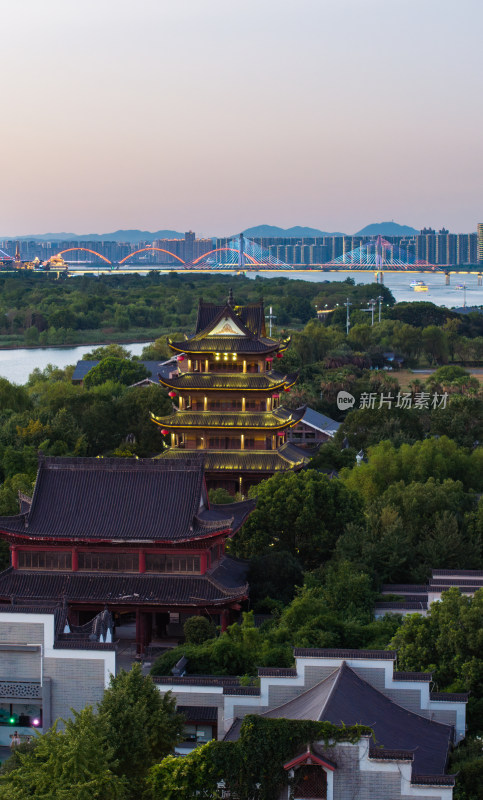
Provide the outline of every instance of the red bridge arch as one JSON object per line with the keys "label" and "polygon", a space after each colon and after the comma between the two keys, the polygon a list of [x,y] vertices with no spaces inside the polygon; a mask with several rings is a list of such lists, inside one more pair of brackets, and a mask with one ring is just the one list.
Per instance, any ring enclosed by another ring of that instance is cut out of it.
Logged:
{"label": "red bridge arch", "polygon": [[[224,247],[222,248],[217,248],[207,252],[197,258],[190,263],[193,265],[197,264],[201,260],[210,255],[214,253],[225,251],[230,251],[240,253],[240,249],[228,247]],[[245,252],[244,253],[244,258],[250,259],[250,263],[257,264],[259,263],[256,258],[252,256]]]}
{"label": "red bridge arch", "polygon": [[122,264],[135,255],[139,253],[144,252],[151,251],[149,252],[156,251],[163,252],[172,256],[182,263],[185,264],[184,260],[172,252],[162,248],[154,247],[144,247],[133,252],[119,261],[119,264]]}
{"label": "red bridge arch", "polygon": [[112,262],[107,258],[96,251],[87,248],[81,247],[71,247],[73,248],[68,248],[57,253],[57,256],[63,256],[65,253],[78,250],[90,253],[97,256],[108,264],[112,264]]}

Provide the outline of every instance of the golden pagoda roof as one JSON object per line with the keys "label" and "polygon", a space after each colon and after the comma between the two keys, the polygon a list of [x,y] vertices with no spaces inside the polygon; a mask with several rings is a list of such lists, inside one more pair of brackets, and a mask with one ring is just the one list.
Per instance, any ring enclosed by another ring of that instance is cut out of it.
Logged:
{"label": "golden pagoda roof", "polygon": [[263,303],[254,306],[234,307],[230,301],[222,306],[210,306],[201,303],[198,313],[197,327],[194,335],[182,341],[167,340],[172,349],[179,352],[196,353],[229,353],[266,354],[281,349],[286,349],[289,339],[282,342],[266,337],[264,319]]}
{"label": "golden pagoda roof", "polygon": [[200,429],[249,430],[267,430],[276,431],[291,427],[301,420],[307,407],[303,406],[295,410],[288,409],[281,407],[269,412],[228,412],[206,411],[176,411],[167,417],[158,417],[151,413],[151,419],[160,426],[169,430]]}
{"label": "golden pagoda roof", "polygon": [[181,373],[170,377],[159,375],[159,382],[163,385],[180,391],[187,390],[193,391],[214,390],[273,391],[294,385],[299,373],[285,374],[274,372],[262,373],[226,373],[210,372],[206,373],[192,372]]}
{"label": "golden pagoda roof", "polygon": [[196,450],[189,450],[178,448],[169,448],[156,458],[181,459],[194,453],[202,454],[205,471],[234,472],[238,474],[244,472],[266,473],[270,474],[281,471],[286,471],[304,466],[310,459],[310,455],[304,453],[301,449],[290,443],[286,443],[276,450],[208,450],[204,451]]}

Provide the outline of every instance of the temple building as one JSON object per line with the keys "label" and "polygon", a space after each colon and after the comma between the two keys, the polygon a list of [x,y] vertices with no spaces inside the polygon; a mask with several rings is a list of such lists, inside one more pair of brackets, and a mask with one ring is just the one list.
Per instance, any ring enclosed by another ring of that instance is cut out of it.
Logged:
{"label": "temple building", "polygon": [[255,714],[274,719],[316,721],[326,721],[340,727],[361,724],[372,729],[373,735],[362,735],[359,741],[334,744],[324,741],[306,742],[283,766],[289,780],[277,800],[419,800],[452,800],[455,776],[447,773],[450,749],[465,737],[467,693],[434,692],[431,673],[402,672],[397,670],[397,651],[294,648],[295,668],[259,667],[257,685],[244,687],[236,676],[211,677],[192,675],[153,677],[161,693],[172,691],[190,724],[192,740],[176,748],[183,753],[212,738],[234,741],[239,738],[242,722],[246,715]]}
{"label": "temple building", "polygon": [[183,458],[195,452],[204,451],[203,455],[208,488],[224,487],[233,492],[246,493],[249,487],[281,470],[300,468],[308,461],[308,455],[287,440],[287,433],[303,418],[305,406],[294,410],[284,406],[283,399],[295,382],[298,374],[274,370],[274,363],[282,357],[290,342],[289,338],[278,341],[266,336],[264,302],[243,306],[235,306],[231,289],[227,302],[221,305],[199,302],[196,330],[193,336],[179,341],[168,340],[170,347],[178,356],[178,371],[170,377],[159,375],[160,383],[168,389],[174,405],[173,413],[165,417],[152,417],[164,436],[170,437],[170,447],[160,458]]}
{"label": "temple building", "polygon": [[22,496],[19,515],[0,518],[0,535],[10,543],[11,566],[0,574],[0,602],[21,607],[63,607],[71,630],[77,630],[105,610],[111,614],[116,626],[135,619],[137,651],[142,654],[149,643],[182,634],[182,624],[189,616],[203,614],[225,629],[248,596],[247,563],[224,555],[226,539],[234,535],[254,506],[254,500],[210,507],[204,476],[202,457],[188,454],[182,459],[48,458],[41,457],[33,497]]}

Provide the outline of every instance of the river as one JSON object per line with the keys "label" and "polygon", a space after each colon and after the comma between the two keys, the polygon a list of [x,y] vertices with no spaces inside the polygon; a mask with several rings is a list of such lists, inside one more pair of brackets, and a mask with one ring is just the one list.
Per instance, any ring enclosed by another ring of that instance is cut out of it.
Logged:
{"label": "river", "polygon": [[[74,364],[81,360],[84,354],[92,351],[96,345],[84,345],[72,347],[54,347],[19,349],[6,350],[0,348],[0,377],[4,377],[13,383],[24,384],[35,367],[43,370],[49,363],[61,368]],[[134,355],[140,355],[147,342],[123,345]]]}
{"label": "river", "polygon": [[[450,286],[445,285],[445,273],[416,273],[384,272],[384,285],[391,290],[397,302],[408,301],[426,301],[449,308],[463,306],[465,291],[456,289],[456,285],[466,285],[466,304],[470,306],[483,305],[483,287],[477,285],[477,274],[452,274]],[[0,349],[0,375],[15,383],[25,383],[34,368],[44,369],[49,363],[61,367],[76,363],[86,353],[94,349],[94,344],[74,347],[58,347],[5,350]],[[342,281],[351,276],[357,283],[374,283],[374,275],[373,271],[363,272],[341,272],[299,271],[291,270],[284,272],[275,272],[247,273],[248,277],[255,278],[258,274],[265,278],[286,277],[290,279],[303,279],[311,282]],[[428,287],[428,291],[415,293],[409,284],[414,279],[422,279]],[[147,342],[125,344],[133,355],[140,355]],[[236,276],[234,276],[234,289],[236,286]]]}

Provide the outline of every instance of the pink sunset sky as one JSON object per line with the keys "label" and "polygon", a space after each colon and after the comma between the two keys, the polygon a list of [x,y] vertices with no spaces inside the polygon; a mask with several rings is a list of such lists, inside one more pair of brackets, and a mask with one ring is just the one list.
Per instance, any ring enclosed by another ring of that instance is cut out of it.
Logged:
{"label": "pink sunset sky", "polygon": [[202,235],[223,235],[257,224],[308,225],[328,231],[354,232],[367,223],[393,219],[401,224],[444,226],[455,232],[473,231],[483,218],[483,46],[483,2],[477,0],[172,0],[23,0],[4,4],[2,11],[2,61],[1,236],[63,231],[103,233],[121,228],[195,230]]}

